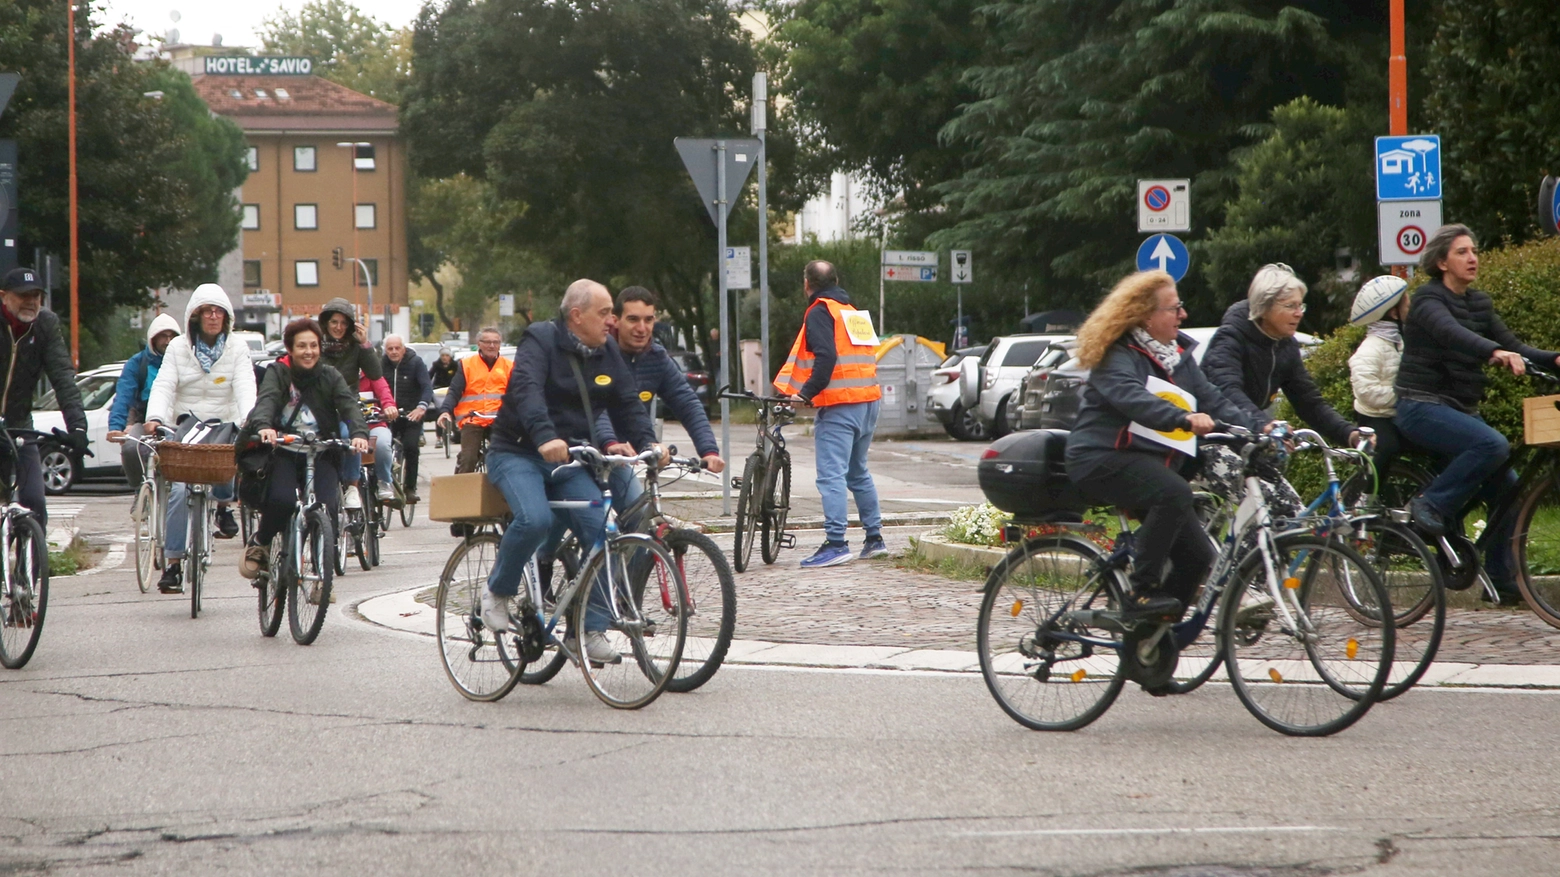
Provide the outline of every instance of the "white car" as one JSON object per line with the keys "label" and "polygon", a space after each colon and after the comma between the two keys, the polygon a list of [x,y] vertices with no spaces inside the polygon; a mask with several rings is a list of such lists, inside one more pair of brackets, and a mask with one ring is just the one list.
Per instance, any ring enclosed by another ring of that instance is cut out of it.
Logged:
{"label": "white car", "polygon": [[[123,476],[119,445],[107,441],[108,421],[118,379],[125,363],[120,362],[104,366],[81,373],[77,380],[88,425],[88,447],[93,456],[78,458],[59,442],[44,439],[41,448],[45,489],[48,495],[61,495],[84,476]],[[67,427],[52,390],[43,395],[34,406],[33,429],[45,433]]]}
{"label": "white car", "polygon": [[976,410],[967,408],[962,403],[960,397],[960,363],[967,359],[979,359],[986,349],[986,345],[955,349],[931,374],[931,387],[926,396],[926,411],[940,422],[950,437],[960,441],[979,441],[985,439],[985,425],[980,421]]}
{"label": "white car", "polygon": [[264,335],[258,332],[248,331],[232,331],[228,340],[241,342],[245,344],[252,360],[264,359],[268,357],[267,341]]}
{"label": "white car", "polygon": [[1054,343],[1072,340],[1072,335],[1031,334],[998,337],[994,339],[976,365],[967,360],[961,364],[960,401],[968,408],[974,408],[991,438],[998,438],[1018,428],[1019,409],[1023,401],[1019,392],[1029,371]]}

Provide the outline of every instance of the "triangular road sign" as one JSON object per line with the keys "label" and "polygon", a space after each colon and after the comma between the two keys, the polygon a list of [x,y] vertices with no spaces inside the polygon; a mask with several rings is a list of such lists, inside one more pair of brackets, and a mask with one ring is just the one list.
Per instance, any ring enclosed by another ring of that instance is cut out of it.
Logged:
{"label": "triangular road sign", "polygon": [[717,163],[717,144],[724,141],[726,148],[726,186],[725,199],[728,205],[735,201],[759,157],[761,144],[757,139],[745,138],[706,139],[702,138],[675,138],[674,143],[714,224],[719,222],[717,199],[718,170]]}

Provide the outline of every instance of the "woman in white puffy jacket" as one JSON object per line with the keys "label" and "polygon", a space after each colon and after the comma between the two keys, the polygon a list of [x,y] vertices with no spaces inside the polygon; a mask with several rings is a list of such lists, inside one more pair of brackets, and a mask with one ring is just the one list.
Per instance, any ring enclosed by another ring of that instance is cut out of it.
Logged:
{"label": "woman in white puffy jacket", "polygon": [[[149,432],[164,424],[171,424],[188,415],[197,419],[239,423],[244,422],[257,397],[254,372],[246,344],[229,343],[234,314],[228,294],[217,284],[202,284],[193,292],[185,313],[186,334],[175,337],[169,344],[147,403],[145,430]],[[164,593],[182,593],[182,559],[185,553],[187,524],[186,485],[175,482],[169,494],[165,550],[167,562],[158,588]],[[218,485],[213,492],[218,501],[217,536],[231,539],[240,530],[227,503],[233,499],[232,484]]]}
{"label": "woman in white puffy jacket", "polygon": [[1366,282],[1357,293],[1351,312],[1351,324],[1367,326],[1367,335],[1349,361],[1351,382],[1358,425],[1373,428],[1376,434],[1374,459],[1379,480],[1384,482],[1406,443],[1393,422],[1397,401],[1395,383],[1402,356],[1401,320],[1407,315],[1409,302],[1406,292],[1406,281],[1394,276],[1383,275]]}

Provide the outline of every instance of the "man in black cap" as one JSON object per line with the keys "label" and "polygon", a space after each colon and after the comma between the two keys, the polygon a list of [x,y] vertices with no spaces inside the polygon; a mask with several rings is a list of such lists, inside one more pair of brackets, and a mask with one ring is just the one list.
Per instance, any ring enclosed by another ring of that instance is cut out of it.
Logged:
{"label": "man in black cap", "polygon": [[[5,364],[10,378],[0,393],[0,413],[10,429],[31,429],[33,393],[41,374],[48,377],[69,430],[67,442],[78,457],[87,451],[87,424],[70,352],[61,334],[57,315],[42,308],[43,290],[35,270],[21,266],[6,274],[0,286],[0,319],[5,325],[0,334],[0,362]],[[20,445],[16,471],[17,501],[33,511],[45,525],[47,517],[42,468],[38,444],[30,442]]]}

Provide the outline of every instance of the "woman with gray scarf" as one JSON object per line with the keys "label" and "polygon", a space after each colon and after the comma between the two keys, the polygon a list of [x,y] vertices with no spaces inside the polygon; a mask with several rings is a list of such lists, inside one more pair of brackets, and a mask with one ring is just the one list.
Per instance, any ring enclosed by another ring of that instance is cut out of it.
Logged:
{"label": "woman with gray scarf", "polygon": [[1359,425],[1375,429],[1375,464],[1379,480],[1384,482],[1404,448],[1405,442],[1393,422],[1397,403],[1395,384],[1401,361],[1403,345],[1401,323],[1408,311],[1405,280],[1384,274],[1363,284],[1353,302],[1350,323],[1367,326],[1367,335],[1349,361],[1354,407]]}

